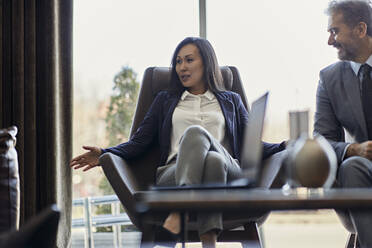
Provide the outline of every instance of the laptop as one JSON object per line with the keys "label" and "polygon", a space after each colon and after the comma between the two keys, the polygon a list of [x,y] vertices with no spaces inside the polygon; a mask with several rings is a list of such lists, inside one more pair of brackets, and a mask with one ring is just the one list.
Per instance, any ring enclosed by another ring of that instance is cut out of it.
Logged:
{"label": "laptop", "polygon": [[241,154],[241,162],[240,166],[243,173],[243,177],[227,183],[196,184],[183,186],[151,186],[150,190],[177,190],[216,189],[249,188],[256,187],[262,175],[262,150],[263,146],[261,142],[268,95],[268,91],[266,93],[253,102],[250,114],[249,115],[249,120],[245,128]]}

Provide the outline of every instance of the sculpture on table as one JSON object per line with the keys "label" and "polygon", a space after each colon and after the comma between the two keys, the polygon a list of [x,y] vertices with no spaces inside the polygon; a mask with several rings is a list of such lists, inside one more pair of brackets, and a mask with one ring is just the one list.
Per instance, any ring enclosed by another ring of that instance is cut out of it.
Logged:
{"label": "sculpture on table", "polygon": [[290,127],[291,139],[287,148],[287,156],[285,163],[287,182],[285,186],[286,187],[330,188],[334,182],[337,170],[337,160],[336,155],[332,147],[324,137],[320,135],[313,138],[308,137],[308,111],[303,111],[301,112],[290,112]]}

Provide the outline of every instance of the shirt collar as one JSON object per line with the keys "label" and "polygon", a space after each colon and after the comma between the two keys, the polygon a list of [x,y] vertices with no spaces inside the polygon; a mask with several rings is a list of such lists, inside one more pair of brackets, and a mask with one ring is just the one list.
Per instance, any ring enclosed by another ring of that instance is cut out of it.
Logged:
{"label": "shirt collar", "polygon": [[181,96],[181,100],[183,101],[187,96],[196,97],[198,96],[208,98],[206,99],[211,100],[215,97],[213,93],[209,90],[207,90],[204,94],[198,95],[191,94],[189,91],[185,90]]}
{"label": "shirt collar", "polygon": [[[354,70],[355,75],[358,75],[359,70],[362,64],[352,61],[350,61],[350,65],[351,65],[353,72]],[[372,68],[372,55],[370,55],[370,56],[365,63],[366,64],[370,65]]]}
{"label": "shirt collar", "polygon": [[215,97],[213,93],[209,90],[208,90],[201,96],[205,96],[208,100],[211,100]]}

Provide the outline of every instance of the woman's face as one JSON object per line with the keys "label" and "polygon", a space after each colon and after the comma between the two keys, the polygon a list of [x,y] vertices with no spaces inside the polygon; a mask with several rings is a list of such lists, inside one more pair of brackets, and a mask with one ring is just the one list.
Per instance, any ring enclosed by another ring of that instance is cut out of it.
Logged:
{"label": "woman's face", "polygon": [[176,71],[180,80],[184,87],[188,88],[188,91],[193,94],[203,94],[206,90],[205,84],[203,80],[204,70],[202,59],[199,53],[199,50],[196,45],[192,44],[187,44],[181,48],[177,56],[176,61]]}

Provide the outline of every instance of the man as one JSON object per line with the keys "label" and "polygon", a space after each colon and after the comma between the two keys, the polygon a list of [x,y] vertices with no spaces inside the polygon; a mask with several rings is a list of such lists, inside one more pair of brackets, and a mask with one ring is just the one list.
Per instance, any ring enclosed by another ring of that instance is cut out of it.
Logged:
{"label": "man", "polygon": [[[335,150],[340,165],[337,179],[339,185],[346,188],[357,187],[372,188],[372,82],[371,77],[372,55],[372,11],[370,1],[354,0],[346,0],[342,1],[331,1],[326,12],[329,17],[328,30],[329,34],[328,45],[336,47],[340,61],[327,67],[320,72],[320,79],[318,87],[314,129],[315,134],[320,134],[327,138]],[[353,226],[357,233],[360,246],[372,248],[372,212],[354,211],[349,211]],[[355,140],[351,143],[345,142],[345,130]]]}

